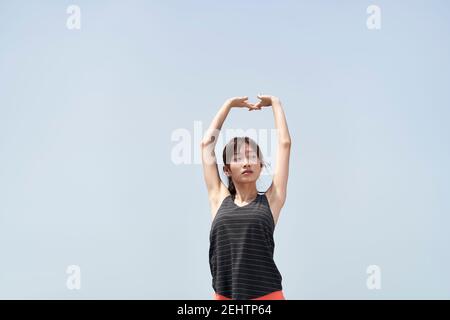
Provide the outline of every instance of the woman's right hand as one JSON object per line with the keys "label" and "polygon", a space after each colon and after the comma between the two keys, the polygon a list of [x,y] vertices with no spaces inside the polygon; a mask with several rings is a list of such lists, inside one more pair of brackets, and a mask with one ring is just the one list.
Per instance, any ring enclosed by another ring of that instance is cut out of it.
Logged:
{"label": "woman's right hand", "polygon": [[248,102],[248,97],[246,96],[242,96],[244,97],[236,97],[230,98],[225,102],[232,108],[242,108],[246,107],[250,110],[249,111],[253,110],[257,110],[260,108],[255,108],[255,105],[251,103]]}

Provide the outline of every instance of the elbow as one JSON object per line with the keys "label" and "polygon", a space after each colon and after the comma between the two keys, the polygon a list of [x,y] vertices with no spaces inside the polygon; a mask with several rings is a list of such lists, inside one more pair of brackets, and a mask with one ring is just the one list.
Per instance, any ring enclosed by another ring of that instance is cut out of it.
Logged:
{"label": "elbow", "polygon": [[209,143],[208,139],[204,137],[201,141],[200,143],[200,147],[202,148],[206,147]]}
{"label": "elbow", "polygon": [[211,144],[215,145],[216,138],[213,136],[208,136],[210,137],[205,137],[201,140],[200,145],[201,148],[204,148],[210,146]]}
{"label": "elbow", "polygon": [[200,148],[202,149],[208,147],[211,143],[212,142],[204,139],[200,142]]}
{"label": "elbow", "polygon": [[291,140],[289,139],[285,139],[287,140],[282,140],[280,143],[281,146],[286,147],[290,147],[291,145]]}

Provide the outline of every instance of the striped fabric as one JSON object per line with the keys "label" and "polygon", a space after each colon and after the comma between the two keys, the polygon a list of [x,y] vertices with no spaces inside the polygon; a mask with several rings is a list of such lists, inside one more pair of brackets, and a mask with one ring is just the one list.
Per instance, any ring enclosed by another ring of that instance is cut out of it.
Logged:
{"label": "striped fabric", "polygon": [[282,290],[282,277],[273,259],[273,255],[275,246],[273,236],[275,225],[266,195],[258,194],[256,198],[247,205],[239,206],[234,202],[234,195],[229,195],[223,200],[211,225],[210,238],[209,260],[212,277],[212,286],[216,294],[232,299],[248,300],[263,296],[273,292]]}

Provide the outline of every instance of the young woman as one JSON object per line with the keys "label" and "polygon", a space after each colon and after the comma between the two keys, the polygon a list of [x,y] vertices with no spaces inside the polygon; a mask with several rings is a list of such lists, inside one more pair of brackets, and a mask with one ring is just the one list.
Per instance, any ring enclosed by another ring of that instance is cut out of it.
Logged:
{"label": "young woman", "polygon": [[[248,102],[248,97],[237,97],[228,99],[221,107],[204,136],[201,145],[204,178],[206,183],[212,216],[210,239],[209,259],[215,299],[285,299],[282,289],[282,277],[273,259],[274,245],[273,233],[281,210],[286,200],[286,194],[291,141],[285,117],[280,100],[276,97],[267,95],[258,95],[259,102],[253,104]],[[271,186],[263,193],[259,194],[256,186],[256,182],[265,164],[259,146],[249,137],[235,137],[224,147],[223,154],[224,172],[228,179],[228,187],[220,180],[214,149],[223,123],[232,108],[246,108],[250,111],[263,109],[261,107],[272,107],[277,131],[278,143],[276,166]]]}

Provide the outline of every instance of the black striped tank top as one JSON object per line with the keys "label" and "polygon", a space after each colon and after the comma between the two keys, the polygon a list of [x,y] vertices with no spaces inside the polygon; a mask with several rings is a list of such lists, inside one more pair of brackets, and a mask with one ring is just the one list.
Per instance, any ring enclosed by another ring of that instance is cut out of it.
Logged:
{"label": "black striped tank top", "polygon": [[252,202],[241,207],[234,203],[234,195],[228,195],[221,204],[212,222],[210,236],[209,260],[212,277],[212,286],[216,293],[232,299],[251,299],[265,295],[275,291],[282,290],[282,277],[273,259],[274,250],[275,246],[273,236],[275,225],[271,210],[265,194],[259,194]]}

